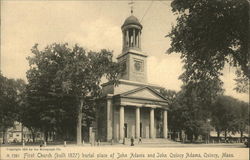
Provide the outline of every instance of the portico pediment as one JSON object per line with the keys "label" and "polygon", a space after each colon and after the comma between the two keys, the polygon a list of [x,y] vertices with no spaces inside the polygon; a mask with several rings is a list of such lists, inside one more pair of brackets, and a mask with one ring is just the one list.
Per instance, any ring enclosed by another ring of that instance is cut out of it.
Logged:
{"label": "portico pediment", "polygon": [[133,98],[146,99],[160,101],[167,101],[160,93],[150,87],[146,86],[147,87],[140,87],[121,94],[120,96],[122,97],[126,97],[130,98],[129,97]]}

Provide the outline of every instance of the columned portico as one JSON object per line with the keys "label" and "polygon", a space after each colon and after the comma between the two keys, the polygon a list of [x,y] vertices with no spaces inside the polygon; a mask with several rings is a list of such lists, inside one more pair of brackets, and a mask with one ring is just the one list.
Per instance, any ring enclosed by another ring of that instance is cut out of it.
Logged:
{"label": "columned portico", "polygon": [[150,108],[150,138],[155,138],[155,133],[154,120],[154,108]]}
{"label": "columned portico", "polygon": [[119,124],[120,135],[120,137],[119,135],[121,141],[124,137],[124,106],[120,106],[120,115],[119,113],[120,117],[120,126]]}
{"label": "columned portico", "polygon": [[164,110],[163,113],[163,136],[164,138],[168,138],[168,128],[167,125],[168,127],[167,116],[167,110]]}
{"label": "columned portico", "polygon": [[138,107],[136,107],[136,138],[139,138],[140,136],[140,108]]}

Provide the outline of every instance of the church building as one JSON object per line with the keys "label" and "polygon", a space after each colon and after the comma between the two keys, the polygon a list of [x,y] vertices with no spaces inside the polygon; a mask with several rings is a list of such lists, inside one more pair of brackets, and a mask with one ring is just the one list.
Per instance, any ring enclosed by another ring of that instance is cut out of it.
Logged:
{"label": "church building", "polygon": [[124,139],[132,137],[136,139],[140,138],[145,139],[163,138],[168,139],[168,119],[167,121],[168,101],[160,93],[161,86],[159,86],[147,83],[147,55],[142,51],[141,44],[141,36],[143,27],[137,18],[133,14],[127,18],[121,27],[123,38],[122,40],[123,44],[122,53],[117,58],[118,62],[123,66],[125,71],[120,75],[119,84],[115,86],[113,83],[109,82],[102,84],[103,90],[103,97],[97,109],[96,136],[102,141],[109,141],[113,140],[117,142],[122,142]]}

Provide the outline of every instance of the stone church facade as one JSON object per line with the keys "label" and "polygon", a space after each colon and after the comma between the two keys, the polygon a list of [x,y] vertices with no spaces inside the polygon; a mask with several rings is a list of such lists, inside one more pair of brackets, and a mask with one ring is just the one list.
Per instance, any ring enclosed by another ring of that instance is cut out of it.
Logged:
{"label": "stone church facade", "polygon": [[110,141],[112,140],[121,142],[124,138],[129,138],[133,137],[136,139],[140,137],[149,139],[158,138],[168,138],[168,122],[167,118],[168,104],[167,100],[159,92],[161,88],[159,86],[147,83],[147,55],[141,50],[141,36],[143,27],[135,16],[131,14],[125,21],[121,28],[123,37],[123,46],[122,53],[117,58],[118,62],[124,67],[124,71],[120,77],[118,86],[108,82],[102,85],[103,98],[101,99],[97,108],[96,137],[102,141]]}

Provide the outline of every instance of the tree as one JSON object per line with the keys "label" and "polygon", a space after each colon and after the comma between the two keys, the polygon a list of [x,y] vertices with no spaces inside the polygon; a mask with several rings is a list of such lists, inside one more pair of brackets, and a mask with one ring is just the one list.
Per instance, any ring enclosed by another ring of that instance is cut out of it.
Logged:
{"label": "tree", "polygon": [[18,121],[19,120],[18,116],[19,117],[18,109],[20,104],[21,99],[20,94],[22,91],[22,87],[25,81],[18,79],[19,80],[9,79],[5,77],[0,73],[0,127],[1,125],[0,129],[3,133],[3,143],[5,143],[5,135],[8,128],[13,126],[14,125],[14,121]]}
{"label": "tree", "polygon": [[[186,132],[198,134],[203,132],[204,128],[206,128],[206,119],[210,118],[210,113],[209,108],[213,103],[218,95],[222,95],[223,91],[221,87],[223,83],[220,79],[222,72],[221,72],[227,62],[232,66],[239,67],[244,76],[249,79],[248,47],[249,19],[249,3],[245,0],[227,0],[223,1],[213,0],[188,0],[184,1],[178,0],[174,0],[171,4],[173,12],[177,15],[177,24],[173,26],[171,32],[167,35],[171,40],[171,46],[168,50],[168,53],[181,53],[181,57],[184,64],[185,72],[179,77],[183,82],[183,96],[181,106],[184,129],[186,126]],[[241,84],[246,81],[240,81],[237,85]]]}
{"label": "tree", "polygon": [[211,107],[212,115],[212,125],[214,126],[217,133],[217,137],[219,138],[221,132],[224,132],[225,138],[227,137],[227,133],[230,132],[234,133],[239,132],[241,133],[241,140],[243,135],[243,134],[248,124],[249,126],[249,107],[247,103],[238,100],[228,96],[219,96],[216,100]]}
{"label": "tree", "polygon": [[232,127],[232,123],[231,123],[234,118],[234,114],[233,113],[231,104],[232,100],[230,97],[222,96],[221,96],[217,98],[215,102],[212,106],[211,108],[212,110],[212,122],[211,122],[213,126],[214,126],[217,133],[217,136],[219,139],[221,131],[222,132],[225,132],[225,137],[227,137],[227,133]]}
{"label": "tree", "polygon": [[249,105],[248,103],[234,99],[234,103],[233,104],[234,106],[233,111],[235,115],[235,119],[233,119],[233,123],[232,121],[234,127],[234,131],[232,132],[239,132],[240,134],[240,139],[241,143],[243,139],[243,134],[246,130],[246,129],[249,125],[249,109],[250,111]]}
{"label": "tree", "polygon": [[[61,126],[65,122],[72,122],[76,124],[77,144],[81,144],[82,116],[83,108],[88,108],[83,106],[88,106],[92,99],[94,99],[100,95],[100,85],[101,79],[104,75],[115,83],[120,70],[120,68],[118,64],[112,61],[112,52],[106,50],[102,50],[99,52],[87,51],[83,48],[76,45],[71,49],[67,44],[53,44],[46,47],[44,50],[40,51],[37,44],[32,49],[33,57],[28,57],[30,68],[26,75],[29,82],[29,92],[28,96],[29,103],[35,106],[35,110],[39,111],[39,120],[37,125],[42,126],[42,129],[46,131],[53,130],[61,130],[56,126]],[[72,124],[68,123],[72,129]]]}
{"label": "tree", "polygon": [[163,89],[161,89],[160,92],[168,101],[170,106],[171,105],[174,103],[174,102],[177,95],[177,92],[173,90]]}
{"label": "tree", "polygon": [[210,107],[213,102],[217,96],[222,94],[224,90],[222,88],[222,82],[217,75],[213,74],[213,72],[209,70],[203,70],[203,72],[197,72],[197,66],[187,59],[184,59],[185,63],[184,68],[185,70],[183,74],[179,77],[183,82],[182,90],[179,93],[176,100],[175,105],[176,108],[173,108],[174,114],[179,114],[175,117],[180,121],[180,129],[185,131],[191,141],[193,141],[194,136],[196,140],[199,135],[207,135],[207,129],[209,126],[206,121],[211,118]]}
{"label": "tree", "polygon": [[181,106],[178,111],[180,115],[179,116],[182,124],[181,126],[187,135],[189,140],[193,141],[194,139],[193,140],[194,136],[196,141],[199,135],[206,135],[207,133],[207,121],[210,117],[210,112],[208,109],[210,104],[203,100],[200,94],[196,89],[194,86],[187,85],[189,86],[183,86],[182,90],[178,98],[179,100],[179,105]]}
{"label": "tree", "polygon": [[173,26],[171,32],[167,35],[171,40],[171,48],[167,51],[170,53],[176,52],[181,53],[181,56],[186,66],[188,82],[192,81],[196,82],[203,81],[208,77],[213,80],[219,79],[219,76],[223,74],[221,72],[226,62],[233,66],[238,66],[241,70],[245,77],[249,80],[250,75],[249,68],[249,53],[248,49],[249,21],[249,2],[246,0],[227,0],[223,1],[215,0],[188,0],[184,1],[178,0],[174,0],[171,4],[173,12],[178,15],[177,24]]}
{"label": "tree", "polygon": [[208,107],[203,105],[209,105],[204,103],[206,101],[202,101],[198,91],[193,85],[191,88],[190,84],[187,86],[183,86],[181,91],[177,93],[172,91],[166,90],[161,90],[161,92],[169,101],[169,109],[170,107],[169,114],[169,128],[174,134],[174,139],[175,137],[175,133],[184,131],[188,137],[189,141],[197,140],[198,136],[201,135],[207,135],[207,132],[209,125],[207,121],[210,117],[210,111],[208,111]]}
{"label": "tree", "polygon": [[[16,101],[17,102],[16,111],[17,116],[16,120],[19,122],[21,122],[22,116],[22,111],[23,113],[22,109],[25,104],[25,98],[26,85],[25,81],[21,79],[17,79],[16,81],[15,79],[15,85],[14,83],[16,90],[17,94]],[[21,143],[23,140],[23,123],[21,126],[21,133],[22,131],[21,138]]]}
{"label": "tree", "polygon": [[234,79],[236,83],[236,87],[234,88],[237,92],[242,93],[250,94],[249,93],[249,80],[246,75],[244,75],[242,71],[239,69],[238,70],[237,68],[236,73],[237,78]]}
{"label": "tree", "polygon": [[[46,135],[50,132],[57,132],[58,136],[64,130],[68,129],[68,130],[72,131],[72,126],[71,128],[66,122],[64,126],[63,125],[64,120],[71,122],[71,127],[74,122],[74,108],[70,108],[71,104],[74,106],[73,100],[65,96],[56,94],[61,92],[61,88],[56,86],[55,80],[57,71],[59,71],[63,66],[63,59],[60,59],[60,56],[53,52],[47,47],[44,52],[40,53],[36,44],[32,49],[33,57],[28,57],[30,68],[27,72],[28,83],[26,92],[28,93],[26,99],[28,104],[23,108],[24,114],[22,122],[26,126],[31,130],[33,137],[33,142],[37,131],[41,131],[45,133],[45,139],[47,138]],[[70,104],[66,105],[62,105],[67,99]]]}

